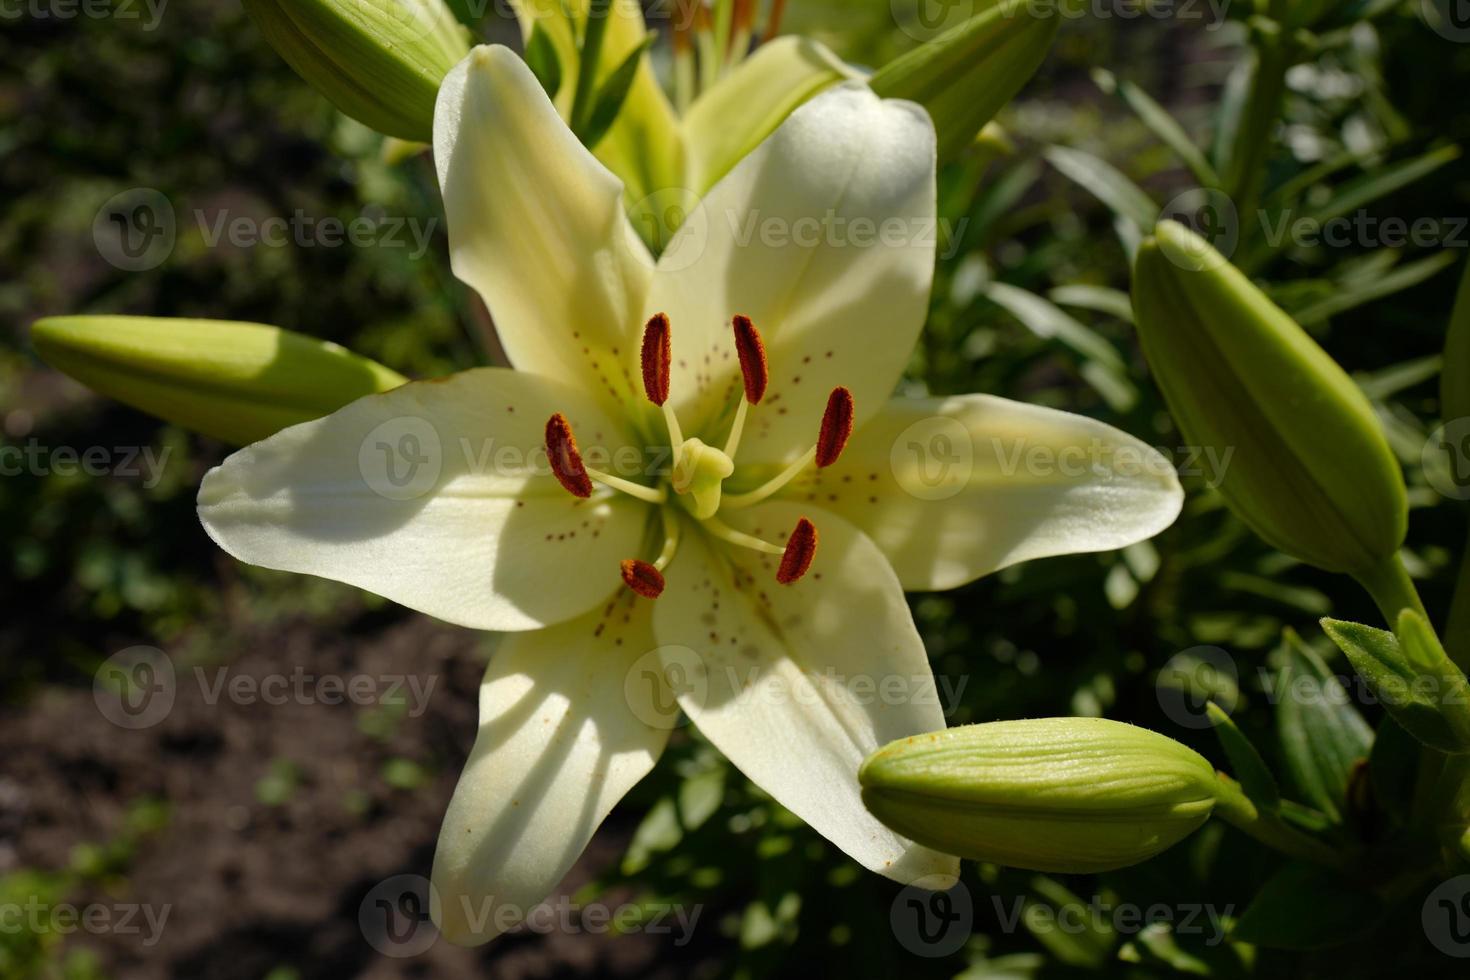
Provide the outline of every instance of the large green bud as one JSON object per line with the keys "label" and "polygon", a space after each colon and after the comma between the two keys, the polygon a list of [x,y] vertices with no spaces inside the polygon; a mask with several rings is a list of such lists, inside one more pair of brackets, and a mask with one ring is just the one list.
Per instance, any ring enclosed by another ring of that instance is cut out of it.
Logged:
{"label": "large green bud", "polygon": [[984,126],[1032,77],[1050,48],[1061,21],[1057,4],[1037,4],[1027,0],[999,0],[973,17],[883,66],[869,79],[870,87],[883,98],[907,99],[922,104],[933,119],[937,133],[939,159],[944,162],[969,145]]}
{"label": "large green bud", "polygon": [[238,446],[260,440],[290,425],[321,417],[364,395],[390,390],[406,382],[397,372],[336,345],[271,326],[240,322],[124,316],[60,316],[35,322],[31,335],[34,348],[49,364],[105,395],[186,428]]}
{"label": "large green bud", "polygon": [[419,142],[431,141],[433,112],[440,83],[450,68],[469,53],[469,34],[442,0],[244,0],[245,6],[267,40],[294,70],[345,114],[386,135]]}
{"label": "large green bud", "polygon": [[1202,756],[1170,738],[1132,725],[1099,718],[1047,718],[972,725],[894,741],[868,758],[859,772],[864,804],[878,819],[896,831],[928,847],[968,858],[1038,871],[1097,872],[1136,864],[1174,845],[1204,823],[1227,786]]}
{"label": "large green bud", "polygon": [[1176,222],[1164,221],[1138,251],[1134,267],[1133,300],[1139,335],[1151,369],[1181,430],[1191,443],[1228,461],[1219,488],[1234,511],[1271,545],[1319,568],[1365,576],[1394,557],[1406,533],[1407,505],[1403,476],[1366,397],[1324,350],[1245,276],[1201,238]]}

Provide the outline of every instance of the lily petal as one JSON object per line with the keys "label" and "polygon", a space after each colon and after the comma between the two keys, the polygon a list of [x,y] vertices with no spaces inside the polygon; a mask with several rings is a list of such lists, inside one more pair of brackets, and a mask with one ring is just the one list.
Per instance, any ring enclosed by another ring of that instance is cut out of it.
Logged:
{"label": "lily petal", "polygon": [[879,550],[858,529],[828,512],[772,501],[736,515],[741,530],[774,538],[808,515],[820,530],[816,557],[804,579],[785,587],[775,582],[776,558],[720,544],[698,532],[688,533],[666,575],[667,585],[654,610],[655,632],[675,696],[698,729],[752,780],[865,867],[906,883],[932,874],[956,875],[958,860],[911,843],[884,827],[862,806],[856,774],[866,756],[889,741],[945,727],[932,672],[898,582]]}
{"label": "lily petal", "polygon": [[893,392],[927,313],[935,247],[935,136],[929,117],[914,103],[880,99],[862,84],[847,83],[825,91],[797,109],[714,188],[661,255],[645,308],[648,315],[666,311],[672,323],[673,350],[672,399],[686,430],[705,437],[720,430],[741,386],[730,326],[733,314],[748,315],[764,336],[772,374],[765,400],[750,415],[738,462],[781,462],[810,448],[831,388],[842,384],[855,395],[858,422],[877,412]]}
{"label": "lily petal", "polygon": [[522,370],[579,383],[600,396],[623,402],[635,388],[631,370],[620,356],[637,345],[628,341],[628,331],[637,325],[653,262],[624,217],[621,182],[589,153],[571,133],[524,62],[504,46],[478,46],[444,78],[437,101],[434,128],[434,156],[443,193],[454,273],[484,298],[511,362]]}
{"label": "lily petal", "polygon": [[1014,563],[1042,557],[1111,550],[1150,538],[1171,525],[1182,508],[1183,495],[1173,466],[1157,451],[1127,433],[1087,417],[985,395],[968,395],[939,399],[892,399],[881,413],[854,434],[839,462],[825,469],[807,471],[781,492],[788,500],[817,502],[862,528],[887,556],[906,591],[949,590]]}
{"label": "lily petal", "polygon": [[482,944],[521,921],[565,876],[610,810],[653,766],[663,750],[672,722],[667,708],[660,710],[661,690],[627,679],[636,662],[654,649],[647,602],[626,593],[604,609],[547,630],[507,637],[492,656],[481,690],[479,733],[442,824],[432,875],[431,910],[438,928],[450,941],[464,945]]}
{"label": "lily petal", "polygon": [[616,459],[628,436],[587,395],[554,381],[504,369],[467,371],[438,381],[410,383],[387,393],[361,398],[329,416],[291,427],[233,454],[204,477],[198,499],[201,522],[219,546],[243,562],[344,581],[451,623],[486,630],[526,630],[572,618],[594,607],[620,588],[619,560],[638,553],[650,513],[649,506],[622,495],[610,500],[571,497],[550,474],[544,450],[544,425],[552,412],[563,412],[583,439],[583,453]]}

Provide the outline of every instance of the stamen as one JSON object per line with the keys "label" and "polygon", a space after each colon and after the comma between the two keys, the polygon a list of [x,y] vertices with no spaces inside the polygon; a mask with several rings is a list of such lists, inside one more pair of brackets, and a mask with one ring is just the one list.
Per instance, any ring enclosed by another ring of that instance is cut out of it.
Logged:
{"label": "stamen", "polygon": [[652,599],[659,598],[665,587],[665,580],[660,570],[651,564],[637,559],[627,559],[620,562],[621,574],[624,582],[634,592],[646,598]]}
{"label": "stamen", "polygon": [[788,540],[777,573],[777,581],[782,584],[791,584],[803,577],[810,567],[815,556],[818,540],[816,528],[806,517],[799,519]]}
{"label": "stamen", "polygon": [[653,404],[662,407],[668,398],[670,388],[671,338],[669,318],[663,313],[658,313],[647,322],[642,342],[641,361],[643,382],[646,395]]}
{"label": "stamen", "polygon": [[586,466],[580,454],[568,420],[559,412],[548,419],[545,433],[546,449],[552,473],[567,491],[580,498],[587,498],[592,494],[594,481],[649,503],[661,504],[667,501],[666,490],[638,484]]}
{"label": "stamen", "polygon": [[766,390],[769,376],[765,349],[759,333],[750,319],[742,315],[735,315],[732,322],[736,347],[743,379],[746,398],[751,404],[759,404]]}
{"label": "stamen", "polygon": [[840,386],[833,389],[824,413],[815,452],[815,461],[818,468],[830,466],[838,460],[853,430],[854,408],[853,398],[849,389]]}
{"label": "stamen", "polygon": [[763,540],[730,527],[716,518],[710,517],[701,522],[703,529],[714,536],[733,544],[751,549],[764,554],[775,555],[783,555],[783,549]]}
{"label": "stamen", "polygon": [[562,413],[555,413],[547,422],[545,432],[546,449],[552,473],[568,492],[579,498],[589,498],[593,489],[592,481],[582,460],[568,421]]}

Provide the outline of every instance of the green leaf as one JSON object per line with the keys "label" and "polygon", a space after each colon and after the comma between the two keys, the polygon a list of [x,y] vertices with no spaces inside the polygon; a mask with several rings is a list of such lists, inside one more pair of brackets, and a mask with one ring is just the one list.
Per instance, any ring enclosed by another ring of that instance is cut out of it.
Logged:
{"label": "green leaf", "polygon": [[1152,230],[1160,215],[1160,208],[1148,194],[1110,164],[1090,153],[1059,145],[1052,145],[1042,155],[1067,177],[1092,194],[1119,216],[1133,222],[1141,230]]}
{"label": "green leaf", "polygon": [[1450,318],[1444,350],[1444,367],[1441,379],[1441,418],[1447,422],[1470,416],[1470,263],[1466,263]]}
{"label": "green leaf", "polygon": [[607,78],[600,91],[579,137],[588,148],[595,148],[612,127],[628,96],[637,75],[641,59],[657,35],[650,31],[644,39]]}
{"label": "green leaf", "polygon": [[1115,91],[1151,132],[1177,155],[1204,188],[1217,188],[1221,186],[1220,177],[1201,150],[1174,117],[1162,106],[1137,85],[1129,81],[1117,82],[1109,72],[1099,69],[1093,75],[1103,91]]}
{"label": "green leaf", "polygon": [[1257,750],[1228,714],[1214,702],[1206,702],[1206,708],[1219,740],[1243,792],[1260,810],[1275,811],[1280,807],[1281,797],[1277,782]]}
{"label": "green leaf", "polygon": [[1276,713],[1278,733],[1289,774],[1308,802],[1340,823],[1348,781],[1355,765],[1368,756],[1373,734],[1330,669],[1291,629],[1284,632],[1283,651],[1285,662],[1278,679],[1280,699]]}
{"label": "green leaf", "polygon": [[1026,0],[1001,0],[986,7],[965,22],[889,62],[874,73],[868,84],[882,97],[909,99],[922,105],[936,124],[939,160],[943,163],[971,144],[978,132],[1022,87],[1043,61],[1061,22],[1057,8],[1044,9]]}
{"label": "green leaf", "polygon": [[1081,284],[1074,284],[1054,288],[1048,292],[1048,297],[1052,302],[1062,306],[1071,306],[1109,315],[1129,323],[1133,322],[1132,298],[1124,291],[1106,287]]}
{"label": "green leaf", "polygon": [[1127,376],[1127,368],[1122,356],[1111,343],[1046,299],[1028,291],[1005,283],[989,283],[983,293],[993,302],[1014,316],[1039,337],[1056,340],[1080,354],[1087,362],[1082,369],[1082,375],[1116,410],[1125,411],[1137,401],[1137,391]]}
{"label": "green leaf", "polygon": [[531,32],[525,46],[525,61],[542,86],[548,97],[554,99],[560,90],[563,78],[561,60],[554,43],[543,23],[538,21],[532,25]]}
{"label": "green leaf", "polygon": [[1359,889],[1353,882],[1334,872],[1310,864],[1290,864],[1270,878],[1242,915],[1232,933],[1234,940],[1280,949],[1305,950],[1328,948],[1359,938],[1371,929],[1383,911],[1379,901],[1370,893]]}
{"label": "green leaf", "polygon": [[1305,307],[1291,311],[1298,323],[1306,327],[1327,320],[1332,316],[1412,287],[1432,277],[1456,261],[1456,257],[1452,252],[1444,251],[1401,266],[1389,273],[1373,278],[1352,278],[1338,284],[1330,295]]}
{"label": "green leaf", "polygon": [[1378,726],[1369,759],[1369,778],[1374,797],[1385,810],[1402,822],[1408,820],[1422,749],[1421,744],[1404,730],[1391,716],[1385,716]]}
{"label": "green leaf", "polygon": [[1470,684],[1447,657],[1423,619],[1407,609],[1400,619],[1401,636],[1360,624],[1329,619],[1322,620],[1323,629],[1348,658],[1386,710],[1404,730],[1429,747],[1448,753],[1470,753]]}

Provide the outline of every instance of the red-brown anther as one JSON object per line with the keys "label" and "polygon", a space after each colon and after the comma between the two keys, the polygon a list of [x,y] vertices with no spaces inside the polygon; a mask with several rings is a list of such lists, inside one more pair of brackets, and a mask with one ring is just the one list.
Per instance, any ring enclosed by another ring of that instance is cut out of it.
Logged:
{"label": "red-brown anther", "polygon": [[746,399],[753,405],[759,403],[763,397],[769,380],[766,354],[760,334],[750,319],[742,315],[735,315],[732,322],[735,343],[743,379]]}
{"label": "red-brown anther", "polygon": [[804,516],[798,522],[786,544],[777,573],[777,581],[782,584],[791,584],[805,575],[813,561],[817,549],[818,537],[816,527]]}
{"label": "red-brown anther", "polygon": [[824,413],[815,452],[815,461],[818,468],[830,466],[838,460],[853,430],[854,410],[853,396],[847,388],[839,386],[833,389]]}
{"label": "red-brown anther", "polygon": [[670,389],[671,341],[670,321],[664,313],[658,313],[647,322],[641,348],[641,362],[643,382],[646,395],[653,404],[661,406],[667,401]]}
{"label": "red-brown anther", "polygon": [[627,559],[620,562],[621,573],[623,580],[628,587],[637,594],[650,599],[658,598],[665,587],[665,579],[659,570],[653,565],[645,561],[634,559]]}
{"label": "red-brown anther", "polygon": [[582,460],[568,421],[560,412],[549,417],[545,432],[546,449],[552,473],[567,491],[580,498],[590,497],[594,486]]}

